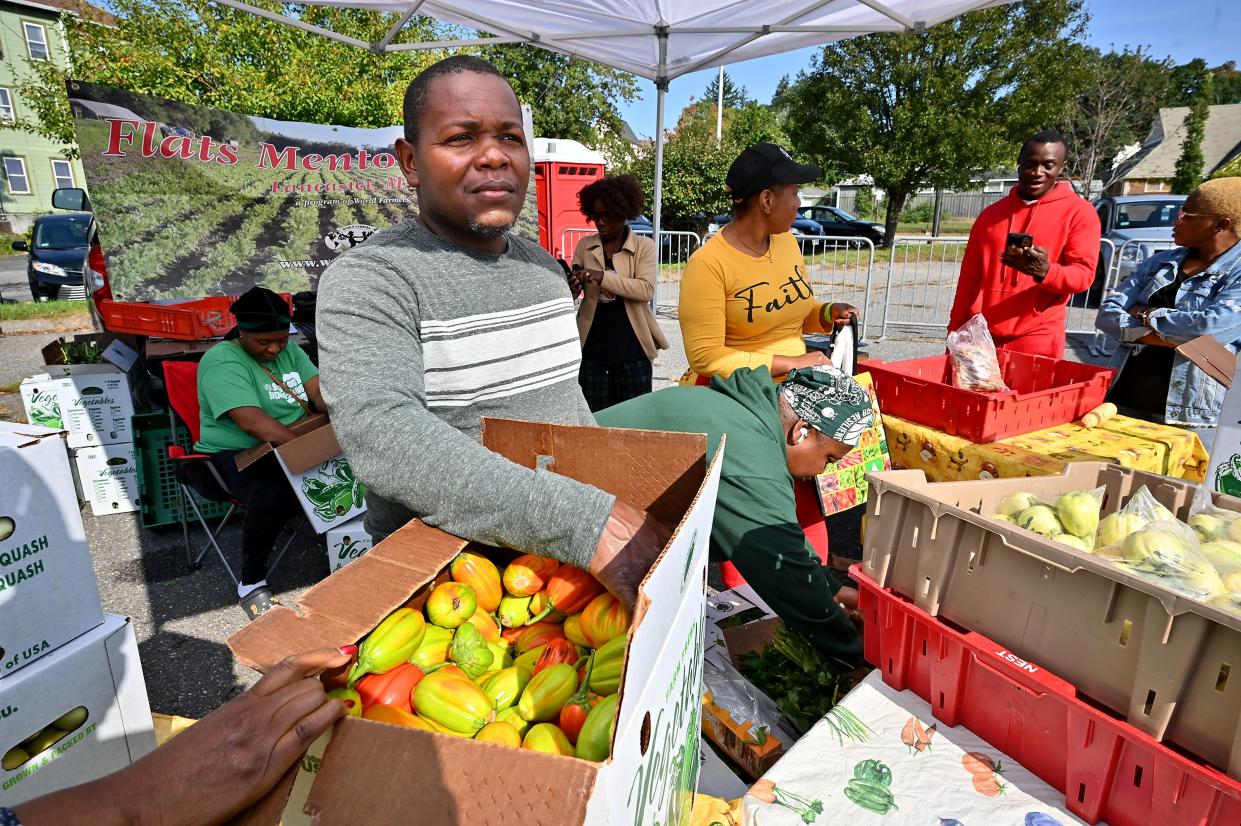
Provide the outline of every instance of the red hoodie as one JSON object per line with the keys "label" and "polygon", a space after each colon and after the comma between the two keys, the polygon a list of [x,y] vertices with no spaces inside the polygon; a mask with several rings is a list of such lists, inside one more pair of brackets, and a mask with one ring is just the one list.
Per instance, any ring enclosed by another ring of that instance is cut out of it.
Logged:
{"label": "red hoodie", "polygon": [[[949,321],[949,332],[957,329],[981,311],[998,348],[1063,358],[1066,335],[1066,305],[1070,296],[1088,289],[1094,279],[1100,251],[1100,222],[1091,204],[1076,194],[1069,182],[1059,182],[1055,188],[1029,206],[1017,194],[1015,186],[1007,196],[984,210],[973,225],[962,262],[957,290]],[[1041,283],[1021,272],[1000,263],[1009,233],[1027,233],[1033,236],[1033,244],[1047,249],[1051,267]]]}

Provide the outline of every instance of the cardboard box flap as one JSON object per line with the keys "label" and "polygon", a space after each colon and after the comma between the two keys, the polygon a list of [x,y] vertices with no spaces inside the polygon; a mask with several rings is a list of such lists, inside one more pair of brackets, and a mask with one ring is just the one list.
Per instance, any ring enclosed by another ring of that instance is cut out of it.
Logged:
{"label": "cardboard box flap", "polygon": [[[348,577],[343,571],[316,584],[298,599],[292,607],[278,606],[230,637],[227,643],[239,661],[263,673],[286,656],[315,648],[355,643],[392,611],[409,600],[410,595],[431,581],[468,543],[417,521],[412,521],[349,566]],[[357,593],[366,593],[367,600],[357,600]]]}
{"label": "cardboard box flap", "polygon": [[[586,812],[600,764],[462,738],[448,737],[356,718],[346,718],[336,725],[306,805],[306,812],[322,823],[406,826],[415,822],[422,826],[512,826],[516,823],[529,824],[586,823]],[[397,776],[382,777],[390,767],[401,767]],[[517,760],[523,765],[518,775],[512,771]]]}
{"label": "cardboard box flap", "polygon": [[[281,447],[282,449],[296,444],[306,435],[318,430],[328,424],[328,417],[322,413],[303,418],[288,427],[298,438]],[[269,442],[263,442],[237,454],[236,461],[239,470],[243,470],[275,449]],[[331,458],[341,452],[337,442],[336,452],[316,462],[312,462],[295,470],[290,466],[291,472],[300,473],[321,462]],[[300,450],[291,450],[288,454],[281,452],[287,464],[291,457],[296,457],[299,463],[306,457]],[[331,440],[335,442],[334,433]]]}
{"label": "cardboard box flap", "polygon": [[696,494],[706,472],[706,435],[544,424],[515,420],[484,418],[482,440],[484,445],[519,465],[530,468],[542,468],[600,488],[649,513],[667,526],[677,524]]}
{"label": "cardboard box flap", "polygon": [[1201,369],[1226,388],[1230,388],[1236,369],[1236,356],[1213,337],[1208,335],[1197,338],[1175,348],[1177,352]]}
{"label": "cardboard box flap", "polygon": [[276,449],[290,473],[301,474],[322,463],[342,454],[342,450],[329,422],[324,418],[318,424],[294,440],[284,444]]}

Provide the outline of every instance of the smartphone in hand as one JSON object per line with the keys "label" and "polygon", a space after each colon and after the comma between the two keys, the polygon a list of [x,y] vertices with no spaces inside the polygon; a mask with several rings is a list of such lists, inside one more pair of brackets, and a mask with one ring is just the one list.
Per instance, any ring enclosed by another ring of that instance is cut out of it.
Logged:
{"label": "smartphone in hand", "polygon": [[1009,233],[1007,237],[1006,247],[1011,248],[1027,249],[1033,246],[1033,235],[1026,233]]}

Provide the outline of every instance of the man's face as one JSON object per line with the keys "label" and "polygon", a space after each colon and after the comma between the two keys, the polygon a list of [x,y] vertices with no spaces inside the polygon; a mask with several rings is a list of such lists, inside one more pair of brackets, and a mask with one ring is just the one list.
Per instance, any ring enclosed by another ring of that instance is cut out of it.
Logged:
{"label": "man's face", "polygon": [[1051,191],[1055,186],[1064,168],[1066,161],[1066,146],[1061,143],[1035,143],[1026,145],[1018,160],[1018,195],[1025,200],[1036,200]]}
{"label": "man's face", "polygon": [[259,332],[239,331],[239,341],[245,351],[256,361],[260,363],[269,363],[275,360],[287,346],[289,339],[289,334],[287,330],[267,332]]}
{"label": "man's face", "polygon": [[510,86],[500,76],[463,72],[440,77],[432,82],[421,117],[416,146],[402,139],[397,141],[397,155],[409,184],[418,189],[421,218],[428,228],[440,236],[469,247],[503,252],[503,234],[515,223],[523,207],[528,184],[530,163],[520,107]]}

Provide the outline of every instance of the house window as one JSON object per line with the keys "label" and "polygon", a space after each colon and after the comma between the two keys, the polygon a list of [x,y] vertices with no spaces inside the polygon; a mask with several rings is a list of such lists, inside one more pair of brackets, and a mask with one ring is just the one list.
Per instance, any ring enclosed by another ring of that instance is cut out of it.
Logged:
{"label": "house window", "polygon": [[30,183],[24,158],[10,156],[2,158],[9,195],[26,195],[31,194]]}
{"label": "house window", "polygon": [[48,60],[50,55],[48,44],[46,28],[41,24],[23,21],[23,25],[29,57],[33,60]]}
{"label": "house window", "polygon": [[56,188],[74,188],[76,185],[74,178],[72,166],[70,161],[62,159],[51,159],[52,170]]}
{"label": "house window", "polygon": [[1151,193],[1157,193],[1170,192],[1171,190],[1170,182],[1167,180],[1149,180],[1146,184],[1146,192]]}
{"label": "house window", "polygon": [[15,113],[11,91],[7,88],[0,87],[0,122],[15,122]]}

